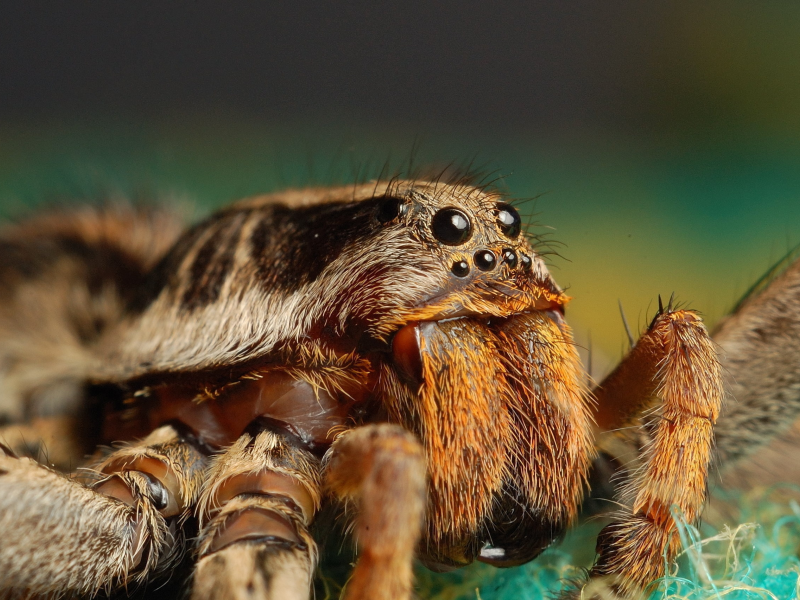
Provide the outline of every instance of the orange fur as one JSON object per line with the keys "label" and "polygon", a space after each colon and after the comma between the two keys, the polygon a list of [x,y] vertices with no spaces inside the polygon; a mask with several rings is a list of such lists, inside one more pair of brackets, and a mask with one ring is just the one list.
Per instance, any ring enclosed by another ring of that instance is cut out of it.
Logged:
{"label": "orange fur", "polygon": [[[604,532],[598,545],[599,557],[592,574],[613,576],[616,587],[625,594],[632,594],[663,573],[663,565],[675,557],[680,546],[672,510],[677,509],[689,523],[697,520],[706,497],[708,471],[713,445],[713,428],[722,404],[722,374],[716,350],[701,320],[694,312],[680,310],[659,315],[639,342],[653,361],[649,370],[656,372],[654,393],[659,401],[648,427],[651,432],[644,448],[640,466],[632,476],[623,494],[631,505]],[[625,381],[618,373],[608,378],[614,385],[605,385],[604,395],[611,395]],[[639,361],[641,355],[634,347],[630,356]],[[634,404],[639,406],[645,403],[640,398]],[[620,373],[626,369],[623,361]]]}
{"label": "orange fur", "polygon": [[424,511],[425,477],[425,464],[422,450],[415,437],[397,426],[382,424],[357,428],[340,436],[334,444],[326,469],[326,484],[336,496],[357,503],[359,510],[354,533],[360,547],[360,556],[345,593],[346,600],[410,600],[413,586],[412,560],[419,538]]}
{"label": "orange fur", "polygon": [[532,313],[509,321],[500,329],[498,344],[512,383],[511,395],[506,399],[514,414],[512,473],[523,480],[523,487],[532,506],[540,507],[552,520],[566,525],[574,520],[587,485],[588,467],[594,455],[594,443],[590,433],[592,420],[588,392],[584,384],[583,370],[569,329],[562,321],[561,325],[540,313]]}

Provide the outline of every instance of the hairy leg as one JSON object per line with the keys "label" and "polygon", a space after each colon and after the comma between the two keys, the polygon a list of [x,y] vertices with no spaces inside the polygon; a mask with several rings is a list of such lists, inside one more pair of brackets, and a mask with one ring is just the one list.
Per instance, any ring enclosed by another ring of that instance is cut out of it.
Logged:
{"label": "hairy leg", "polygon": [[[715,431],[721,469],[726,469],[726,481],[733,479],[730,469],[742,463],[742,473],[750,484],[757,482],[767,484],[779,481],[800,481],[797,421],[800,416],[800,299],[800,261],[796,261],[763,289],[749,297],[717,327],[713,339],[722,347],[727,402]],[[776,448],[764,448],[771,443]]]}
{"label": "hairy leg", "polygon": [[412,434],[395,425],[371,425],[349,431],[336,440],[332,448],[326,471],[326,485],[340,498],[355,501],[358,507],[355,534],[360,551],[358,562],[346,589],[346,600],[403,600],[411,597],[413,580],[412,563],[417,544],[421,535],[425,504],[425,465],[422,447]]}
{"label": "hairy leg", "polygon": [[188,514],[202,479],[204,458],[170,427],[161,427],[137,445],[127,446],[110,455],[98,468],[98,481],[89,487],[58,474],[27,458],[17,458],[0,452],[0,543],[0,588],[8,597],[55,596],[74,594],[88,595],[143,580],[179,559],[181,548],[180,519]]}
{"label": "hairy leg", "polygon": [[635,415],[651,404],[653,409],[636,432],[642,440],[642,455],[623,492],[627,507],[603,532],[598,543],[598,559],[591,572],[591,576],[609,576],[612,587],[626,595],[631,595],[663,574],[665,561],[675,557],[679,549],[679,540],[672,509],[677,507],[689,523],[697,520],[706,497],[708,470],[713,444],[713,427],[719,413],[723,395],[722,374],[716,351],[699,317],[691,311],[668,311],[658,315],[650,327],[615,372],[610,375],[597,391],[599,401],[598,422],[606,426],[622,427],[635,421]]}
{"label": "hairy leg", "polygon": [[254,437],[246,433],[224,453],[216,457],[209,470],[198,508],[201,527],[198,552],[199,556],[192,587],[192,600],[258,598],[264,600],[306,600],[310,597],[312,580],[317,560],[316,545],[307,530],[320,505],[319,461],[310,453],[293,444],[291,439],[271,431],[264,431]]}

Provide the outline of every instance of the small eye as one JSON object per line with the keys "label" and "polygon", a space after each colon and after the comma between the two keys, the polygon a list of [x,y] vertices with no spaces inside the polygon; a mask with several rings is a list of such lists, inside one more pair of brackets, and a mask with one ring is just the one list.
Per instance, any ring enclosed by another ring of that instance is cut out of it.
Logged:
{"label": "small eye", "polygon": [[509,239],[516,239],[519,235],[521,231],[521,219],[517,210],[509,204],[505,203],[498,203],[496,207],[496,216],[499,228]]}
{"label": "small eye", "polygon": [[438,211],[434,216],[431,225],[432,231],[437,240],[445,244],[454,246],[463,244],[469,240],[472,234],[472,226],[470,220],[464,212],[455,208],[445,208]]}
{"label": "small eye", "polygon": [[485,250],[480,250],[474,254],[474,260],[475,264],[481,271],[488,271],[493,269],[496,265],[496,257],[491,251]]}
{"label": "small eye", "polygon": [[459,260],[454,262],[451,268],[451,272],[458,277],[465,277],[469,274],[470,268],[469,263],[463,260]]}
{"label": "small eye", "polygon": [[376,219],[382,224],[386,224],[398,218],[405,210],[405,206],[401,200],[397,198],[387,197],[379,201],[376,212]]}
{"label": "small eye", "polygon": [[503,259],[506,264],[511,268],[515,268],[518,263],[518,258],[516,253],[511,249],[507,248],[503,250]]}
{"label": "small eye", "polygon": [[526,255],[521,253],[520,254],[520,259],[524,270],[530,270],[531,266],[532,266],[532,259]]}

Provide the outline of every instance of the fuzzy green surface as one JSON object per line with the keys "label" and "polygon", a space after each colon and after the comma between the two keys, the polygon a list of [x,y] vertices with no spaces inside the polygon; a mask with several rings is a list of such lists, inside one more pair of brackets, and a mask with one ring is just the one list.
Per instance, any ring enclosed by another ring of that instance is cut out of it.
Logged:
{"label": "fuzzy green surface", "polygon": [[[709,525],[703,525],[700,531],[682,522],[680,528],[683,551],[677,562],[669,566],[669,575],[651,584],[641,600],[757,600],[797,600],[800,596],[800,506],[795,498],[800,498],[800,489],[790,485],[746,494],[728,492],[724,500],[738,507],[740,521],[717,529]],[[572,581],[579,579],[591,564],[595,539],[601,525],[589,522],[580,526],[568,534],[563,542],[549,549],[533,562],[517,568],[501,570],[478,564],[453,573],[435,574],[423,569],[418,570],[419,598],[434,600],[535,600],[554,596]]]}

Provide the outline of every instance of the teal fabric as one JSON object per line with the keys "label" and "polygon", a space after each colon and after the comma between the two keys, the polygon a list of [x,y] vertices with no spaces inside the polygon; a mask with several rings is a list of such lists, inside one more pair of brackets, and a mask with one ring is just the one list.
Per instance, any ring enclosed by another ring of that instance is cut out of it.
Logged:
{"label": "teal fabric", "polygon": [[[753,600],[759,599],[794,600],[800,597],[800,559],[797,552],[800,547],[800,487],[778,485],[777,489],[761,490],[748,494],[716,492],[741,510],[738,523],[716,529],[705,524],[699,531],[681,521],[681,537],[684,550],[677,564],[670,567],[670,575],[653,583],[642,599],[653,600],[710,600],[714,599]],[[420,597],[435,600],[535,600],[549,597],[580,577],[582,568],[590,567],[595,536],[599,528],[598,523],[586,523],[569,534],[563,542],[548,550],[536,560],[519,568],[498,570],[480,564],[455,573],[438,575],[419,569]]]}

